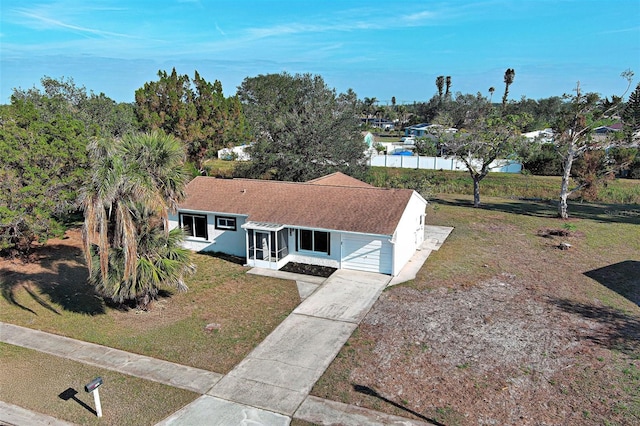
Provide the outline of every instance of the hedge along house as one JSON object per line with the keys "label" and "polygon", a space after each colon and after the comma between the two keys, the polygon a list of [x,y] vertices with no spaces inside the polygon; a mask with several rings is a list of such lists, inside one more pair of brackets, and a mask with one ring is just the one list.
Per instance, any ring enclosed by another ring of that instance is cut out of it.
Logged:
{"label": "hedge along house", "polygon": [[186,232],[185,246],[191,250],[218,252],[244,257],[248,266],[279,269],[289,262],[293,262],[397,275],[423,242],[425,213],[427,202],[416,191],[405,189],[387,189],[377,188],[341,173],[336,173],[304,183],[243,179],[221,179],[209,177],[197,177],[187,185],[185,200],[179,205],[178,214],[170,216],[170,227],[183,227]]}

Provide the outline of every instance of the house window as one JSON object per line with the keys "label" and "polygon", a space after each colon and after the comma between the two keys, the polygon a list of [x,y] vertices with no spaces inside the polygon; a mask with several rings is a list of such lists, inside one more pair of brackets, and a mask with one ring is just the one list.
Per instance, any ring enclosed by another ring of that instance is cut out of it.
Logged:
{"label": "house window", "polygon": [[180,225],[184,230],[187,236],[199,238],[207,239],[207,219],[206,215],[180,214]]}
{"label": "house window", "polygon": [[330,254],[330,235],[328,232],[307,230],[303,229],[299,231],[298,235],[299,241],[299,246],[301,250],[305,250],[319,252],[323,253]]}
{"label": "house window", "polygon": [[237,229],[236,226],[236,218],[232,217],[216,216],[215,221],[215,227],[216,229],[225,230],[231,230],[235,231]]}

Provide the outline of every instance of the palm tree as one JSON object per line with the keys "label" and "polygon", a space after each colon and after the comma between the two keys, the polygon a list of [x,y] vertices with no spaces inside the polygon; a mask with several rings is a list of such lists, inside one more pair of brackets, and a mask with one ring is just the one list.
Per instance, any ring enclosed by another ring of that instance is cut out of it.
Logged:
{"label": "palm tree", "polygon": [[[145,265],[144,259],[162,257],[161,253],[175,255],[175,246],[167,253],[169,240],[154,239],[160,245],[153,247],[149,245],[150,225],[162,231],[168,239],[171,234],[168,229],[168,211],[175,211],[178,203],[182,197],[187,178],[181,166],[184,159],[184,148],[178,140],[161,132],[127,135],[121,139],[115,140],[98,139],[89,143],[90,175],[81,192],[81,202],[84,209],[85,224],[83,228],[84,250],[91,279],[101,293],[119,303],[134,299],[140,302],[155,297],[159,283],[165,283],[183,290],[182,276],[191,269],[188,257],[182,268],[172,268],[173,274],[156,274],[158,279],[150,280],[139,268]],[[173,234],[171,242],[179,236]],[[155,250],[156,255],[149,255]],[[148,303],[140,303],[145,307]]]}
{"label": "palm tree", "polygon": [[187,287],[183,280],[184,276],[193,273],[195,269],[190,260],[190,251],[180,246],[183,239],[183,233],[181,229],[175,228],[166,233],[163,227],[161,219],[150,209],[142,205],[137,205],[134,211],[136,234],[136,246],[137,254],[134,274],[125,277],[125,257],[126,249],[119,247],[113,247],[109,250],[108,261],[108,273],[106,280],[101,273],[101,264],[99,256],[93,256],[91,267],[92,271],[90,281],[99,293],[117,303],[124,303],[128,301],[135,301],[138,308],[147,310],[150,302],[157,297],[159,288],[166,286],[174,287],[179,291],[186,291]]}
{"label": "palm tree", "polygon": [[449,100],[451,98],[451,94],[450,90],[452,82],[451,77],[452,76],[446,76],[445,81],[445,98]]}
{"label": "palm tree", "polygon": [[373,97],[371,98],[365,97],[363,102],[364,106],[364,112],[367,118],[371,117],[372,113],[375,109],[375,105],[378,101],[377,98]]}
{"label": "palm tree", "polygon": [[435,83],[438,91],[439,100],[442,101],[443,97],[444,85],[445,81],[444,76],[438,76]]}
{"label": "palm tree", "polygon": [[495,91],[495,89],[492,85],[488,90],[490,94],[490,105],[492,102],[492,97]]}
{"label": "palm tree", "polygon": [[515,70],[510,68],[508,68],[505,72],[504,76],[505,90],[502,100],[502,103],[503,107],[506,106],[507,99],[510,85],[514,82],[515,76]]}

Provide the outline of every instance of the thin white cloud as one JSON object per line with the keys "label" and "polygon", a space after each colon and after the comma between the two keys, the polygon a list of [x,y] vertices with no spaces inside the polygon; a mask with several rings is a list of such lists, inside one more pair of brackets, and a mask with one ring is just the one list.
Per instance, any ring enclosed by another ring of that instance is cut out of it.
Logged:
{"label": "thin white cloud", "polygon": [[615,29],[617,30],[603,31],[599,32],[598,34],[604,35],[605,34],[613,34],[631,32],[636,32],[640,30],[640,27],[630,27],[632,28]]}
{"label": "thin white cloud", "polygon": [[415,22],[420,23],[428,19],[434,19],[437,15],[437,14],[431,11],[423,11],[415,13],[405,16],[404,20],[411,22]]}
{"label": "thin white cloud", "polygon": [[216,21],[215,26],[216,30],[222,35],[225,36],[227,35],[220,27]]}
{"label": "thin white cloud", "polygon": [[15,13],[23,17],[30,18],[32,23],[39,29],[54,29],[58,28],[66,29],[82,33],[103,36],[112,36],[128,38],[137,38],[127,34],[114,32],[91,28],[70,24],[29,10],[27,9],[18,8],[13,10]]}

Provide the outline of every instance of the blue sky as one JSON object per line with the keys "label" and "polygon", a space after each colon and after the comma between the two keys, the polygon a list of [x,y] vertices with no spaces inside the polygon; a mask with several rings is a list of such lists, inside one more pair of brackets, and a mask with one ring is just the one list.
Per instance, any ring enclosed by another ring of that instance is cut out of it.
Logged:
{"label": "blue sky", "polygon": [[452,76],[452,92],[485,93],[491,85],[502,96],[504,70],[513,67],[517,73],[509,94],[511,99],[546,97],[570,92],[579,79],[582,89],[608,95],[621,93],[626,85],[619,73],[632,68],[640,81],[640,0],[521,0],[451,1],[259,0],[2,0],[0,7],[0,103],[7,103],[14,87],[28,88],[38,84],[41,76],[72,77],[77,84],[120,101],[133,102],[135,90],[148,81],[156,80],[159,69],[193,75],[195,69],[208,81],[220,80],[226,95],[232,95],[246,77],[279,72],[320,74],[328,85],[342,93],[351,87],[361,99],[375,97],[384,105],[394,96],[399,104],[427,100],[436,92],[435,79],[439,74]]}

